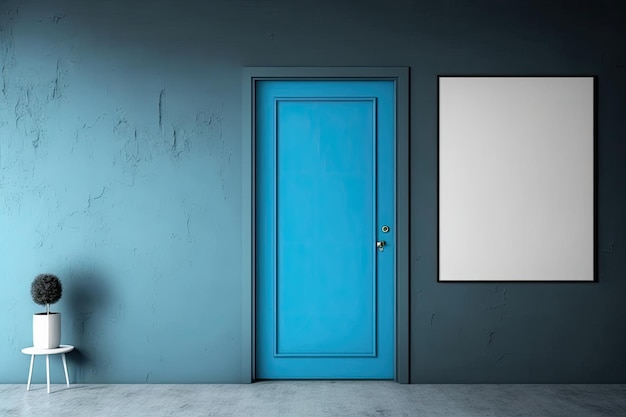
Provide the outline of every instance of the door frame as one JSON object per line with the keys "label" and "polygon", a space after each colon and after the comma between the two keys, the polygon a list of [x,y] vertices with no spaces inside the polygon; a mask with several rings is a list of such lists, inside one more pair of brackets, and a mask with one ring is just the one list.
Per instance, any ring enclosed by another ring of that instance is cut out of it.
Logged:
{"label": "door frame", "polygon": [[256,310],[255,293],[256,285],[255,266],[255,186],[256,182],[255,171],[256,140],[254,131],[255,123],[255,98],[256,82],[266,80],[392,80],[395,86],[395,195],[396,236],[395,265],[395,341],[394,380],[399,383],[410,383],[410,360],[409,343],[410,339],[409,318],[410,299],[409,294],[409,110],[409,67],[243,67],[242,72],[242,260],[242,340],[241,383],[250,383],[255,381],[255,348]]}

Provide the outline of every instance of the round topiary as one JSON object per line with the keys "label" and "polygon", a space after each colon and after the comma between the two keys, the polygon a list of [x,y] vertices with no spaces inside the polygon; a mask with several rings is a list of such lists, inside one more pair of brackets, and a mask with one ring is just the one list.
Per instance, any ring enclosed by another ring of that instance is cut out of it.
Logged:
{"label": "round topiary", "polygon": [[62,286],[58,277],[52,274],[39,274],[33,281],[31,285],[31,294],[33,301],[37,304],[47,306],[47,312],[49,312],[49,305],[58,302],[62,295]]}

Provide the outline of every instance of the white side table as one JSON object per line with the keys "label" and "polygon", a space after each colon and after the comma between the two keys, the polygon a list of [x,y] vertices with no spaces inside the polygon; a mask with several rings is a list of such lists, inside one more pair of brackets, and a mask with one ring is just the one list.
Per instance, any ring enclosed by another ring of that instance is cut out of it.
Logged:
{"label": "white side table", "polygon": [[70,386],[67,367],[66,358],[65,354],[73,350],[75,346],[67,345],[60,345],[58,348],[46,349],[31,347],[24,348],[21,350],[23,354],[31,355],[30,366],[27,387],[27,391],[30,391],[31,379],[35,355],[46,355],[46,365],[47,387],[47,393],[50,393],[50,383],[49,360],[49,355],[61,354],[65,373],[67,387]]}

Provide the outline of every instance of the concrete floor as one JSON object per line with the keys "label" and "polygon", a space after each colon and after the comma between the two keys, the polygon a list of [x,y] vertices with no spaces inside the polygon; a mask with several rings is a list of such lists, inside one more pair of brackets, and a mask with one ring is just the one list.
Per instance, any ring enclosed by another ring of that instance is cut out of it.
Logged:
{"label": "concrete floor", "polygon": [[46,394],[46,385],[34,385],[28,393],[23,385],[0,385],[0,416],[58,416],[71,417],[126,416],[245,416],[300,417],[315,416],[368,417],[372,416],[451,417],[507,417],[518,416],[549,417],[553,416],[566,417],[626,416],[626,385],[400,385],[392,382],[376,381],[355,382],[309,381],[274,381],[243,385],[73,385],[69,389],[64,385],[53,385],[51,394]]}

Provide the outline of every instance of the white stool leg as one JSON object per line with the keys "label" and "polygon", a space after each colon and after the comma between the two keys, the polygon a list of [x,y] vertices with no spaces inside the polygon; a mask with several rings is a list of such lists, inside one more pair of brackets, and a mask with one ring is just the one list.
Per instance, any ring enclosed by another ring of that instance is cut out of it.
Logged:
{"label": "white stool leg", "polygon": [[27,391],[31,390],[30,389],[32,373],[34,361],[35,355],[31,355],[31,359],[30,364],[29,373],[27,385]]}
{"label": "white stool leg", "polygon": [[66,359],[66,357],[65,353],[62,354],[62,358],[65,374],[67,387],[69,387],[70,386],[68,374]]}
{"label": "white stool leg", "polygon": [[46,355],[46,367],[47,385],[47,393],[50,393],[50,382],[49,363],[49,355]]}

